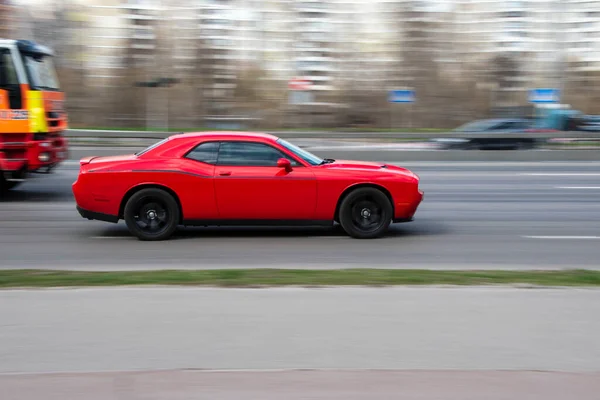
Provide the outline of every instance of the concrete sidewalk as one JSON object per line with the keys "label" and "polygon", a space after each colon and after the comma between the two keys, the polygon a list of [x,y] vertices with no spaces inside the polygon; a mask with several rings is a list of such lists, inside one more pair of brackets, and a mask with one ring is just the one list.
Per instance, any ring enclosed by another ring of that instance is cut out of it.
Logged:
{"label": "concrete sidewalk", "polygon": [[274,289],[140,288],[20,290],[0,290],[0,399],[5,400],[51,400],[82,399],[91,400],[186,399],[235,400],[242,399],[281,400],[311,399],[370,400],[397,398],[428,400],[531,400],[597,399],[600,392],[600,348],[597,337],[600,327],[600,289],[554,289],[402,287],[398,288]]}
{"label": "concrete sidewalk", "polygon": [[570,399],[585,400],[596,400],[600,391],[600,374],[584,374],[529,372],[400,371],[298,371],[252,372],[159,371],[134,373],[66,374],[36,375],[32,376],[0,376],[0,391],[3,400],[59,400],[74,399],[97,400],[115,399],[122,400],[147,399],[166,400],[238,400],[242,399],[279,400],[322,399],[327,400],[369,400],[408,399],[431,400],[560,400]]}
{"label": "concrete sidewalk", "polygon": [[537,370],[569,372],[600,372],[600,318],[600,289],[441,288],[413,287],[409,288],[263,289],[156,288],[59,289],[47,290],[0,290],[0,373],[84,372],[173,369],[302,369]]}

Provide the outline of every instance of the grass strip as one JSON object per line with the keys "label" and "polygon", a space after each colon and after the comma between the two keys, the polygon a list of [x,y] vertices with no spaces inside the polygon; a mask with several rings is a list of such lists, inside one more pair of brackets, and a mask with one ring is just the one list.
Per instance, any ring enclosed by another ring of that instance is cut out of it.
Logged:
{"label": "grass strip", "polygon": [[373,269],[312,270],[260,269],[175,270],[141,271],[95,272],[51,270],[8,270],[0,271],[0,288],[29,287],[117,286],[138,285],[188,285],[230,287],[293,286],[344,286],[348,285],[367,286],[419,285],[508,285],[519,284],[541,286],[600,286],[600,271],[583,270],[533,271],[506,271],[502,270],[482,271],[472,271],[454,270],[450,271],[428,270]]}

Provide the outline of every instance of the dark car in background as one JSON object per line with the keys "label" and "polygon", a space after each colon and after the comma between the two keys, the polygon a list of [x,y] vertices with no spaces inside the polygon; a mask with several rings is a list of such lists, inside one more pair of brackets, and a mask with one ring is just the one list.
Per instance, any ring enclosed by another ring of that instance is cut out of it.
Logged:
{"label": "dark car in background", "polygon": [[534,129],[534,121],[532,120],[523,118],[503,119],[498,118],[473,121],[465,124],[451,131],[447,137],[434,139],[431,140],[446,149],[479,150],[506,150],[529,149],[534,148],[536,143],[535,138],[531,137],[527,137],[527,133]]}

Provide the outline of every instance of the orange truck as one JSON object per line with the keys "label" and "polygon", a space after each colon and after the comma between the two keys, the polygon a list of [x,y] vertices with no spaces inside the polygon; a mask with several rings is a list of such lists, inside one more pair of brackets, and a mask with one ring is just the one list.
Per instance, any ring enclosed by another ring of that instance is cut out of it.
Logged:
{"label": "orange truck", "polygon": [[68,157],[68,146],[63,134],[68,125],[64,104],[64,94],[60,89],[53,63],[53,50],[30,41],[0,39],[0,193],[9,190],[25,180],[31,172],[48,173]]}

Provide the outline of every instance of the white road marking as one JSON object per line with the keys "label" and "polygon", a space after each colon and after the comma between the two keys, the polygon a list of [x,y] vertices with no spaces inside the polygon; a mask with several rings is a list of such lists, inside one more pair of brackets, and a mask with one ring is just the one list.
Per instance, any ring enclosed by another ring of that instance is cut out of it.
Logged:
{"label": "white road marking", "polygon": [[584,189],[582,190],[589,189],[600,189],[600,186],[557,186],[554,188],[561,189],[577,189],[575,190]]}
{"label": "white road marking", "polygon": [[521,236],[522,238],[535,239],[544,239],[555,240],[553,239],[562,240],[596,240],[600,239],[600,236]]}
{"label": "white road marking", "polygon": [[517,173],[517,175],[524,176],[543,176],[554,177],[573,176],[600,176],[600,173]]}

